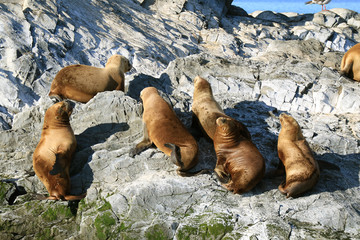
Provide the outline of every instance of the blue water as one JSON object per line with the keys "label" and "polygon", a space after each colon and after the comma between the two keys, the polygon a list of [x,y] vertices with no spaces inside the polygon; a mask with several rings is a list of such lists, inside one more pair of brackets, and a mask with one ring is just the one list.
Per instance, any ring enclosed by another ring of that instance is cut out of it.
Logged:
{"label": "blue water", "polygon": [[[268,10],[276,12],[287,12],[308,13],[315,13],[321,11],[321,5],[313,4],[305,5],[306,0],[267,0],[269,1],[263,0],[234,0],[232,4],[239,7],[243,8],[246,12],[251,13],[257,10]],[[333,0],[328,4],[326,6],[329,11],[332,8],[344,8],[352,10],[360,13],[360,0]]]}

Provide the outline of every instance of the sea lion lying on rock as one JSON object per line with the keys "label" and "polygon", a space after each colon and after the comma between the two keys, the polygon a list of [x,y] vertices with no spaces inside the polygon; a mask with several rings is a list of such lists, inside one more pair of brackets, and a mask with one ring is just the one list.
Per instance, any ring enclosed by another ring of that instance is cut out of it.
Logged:
{"label": "sea lion lying on rock", "polygon": [[98,93],[105,91],[117,90],[124,91],[125,79],[125,73],[129,71],[132,67],[127,58],[119,55],[113,55],[108,60],[104,68],[99,68],[91,66],[77,64],[68,66],[59,71],[52,82],[49,95],[50,98],[56,101],[60,101],[64,99],[71,99],[79,102],[86,103]]}

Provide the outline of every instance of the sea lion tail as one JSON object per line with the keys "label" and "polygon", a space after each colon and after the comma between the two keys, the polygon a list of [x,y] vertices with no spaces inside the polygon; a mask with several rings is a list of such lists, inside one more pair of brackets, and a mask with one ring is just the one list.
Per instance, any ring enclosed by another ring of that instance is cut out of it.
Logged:
{"label": "sea lion tail", "polygon": [[165,143],[164,146],[172,150],[170,158],[172,162],[181,168],[185,167],[184,166],[184,164],[181,159],[181,154],[180,149],[177,145],[170,143]]}

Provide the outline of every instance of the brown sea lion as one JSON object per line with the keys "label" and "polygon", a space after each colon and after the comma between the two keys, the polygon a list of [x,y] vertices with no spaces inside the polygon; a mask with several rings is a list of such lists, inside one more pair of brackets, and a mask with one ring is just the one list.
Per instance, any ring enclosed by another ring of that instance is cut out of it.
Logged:
{"label": "brown sea lion", "polygon": [[[251,136],[245,125],[238,121],[229,117],[219,117],[216,121],[216,125],[217,125],[214,137],[214,146],[217,157],[217,162],[215,170],[216,173],[223,182],[227,178],[223,177],[228,175],[229,179],[222,185],[232,192],[240,194],[248,191],[255,187],[256,184],[263,178],[265,171],[265,160],[257,148],[251,140]],[[222,168],[224,172],[219,174],[216,170]]]}
{"label": "brown sea lion", "polygon": [[125,77],[124,73],[128,72],[132,67],[128,59],[120,55],[113,55],[108,60],[104,68],[99,68],[91,66],[77,64],[68,66],[59,71],[52,82],[49,95],[53,100],[60,101],[64,99],[71,99],[79,102],[86,103],[98,93],[105,91],[117,90],[124,91]]}
{"label": "brown sea lion", "polygon": [[311,150],[307,142],[303,136],[299,125],[294,118],[284,113],[282,113],[279,118],[281,124],[281,128],[278,139],[278,155],[282,163],[285,167],[286,181],[279,185],[278,189],[279,189],[281,193],[286,194],[287,198],[297,196],[309,190],[317,183],[320,173],[318,163],[314,158]]}
{"label": "brown sea lion", "polygon": [[72,129],[69,120],[72,110],[70,102],[66,101],[62,101],[53,105],[47,110],[45,114],[43,127],[40,140],[33,154],[33,169],[38,177],[45,186],[50,196],[46,199],[55,200],[78,200],[84,198],[85,194],[77,196],[69,195],[70,189],[70,182],[69,169],[77,143]]}
{"label": "brown sea lion", "polygon": [[341,70],[340,72],[341,74],[353,79],[353,80],[360,81],[360,43],[358,43],[348,50],[343,57],[341,63]]}
{"label": "brown sea lion", "polygon": [[193,116],[193,126],[200,125],[203,131],[210,139],[214,138],[216,127],[216,119],[222,116],[226,116],[225,114],[219,105],[215,100],[213,96],[212,90],[209,82],[197,75],[194,80],[194,88],[192,108]]}
{"label": "brown sea lion", "polygon": [[143,113],[144,133],[144,137],[142,141],[136,145],[135,149],[130,152],[131,157],[132,156],[151,146],[153,144],[168,156],[171,156],[171,160],[179,167],[177,173],[182,176],[188,176],[185,172],[194,167],[198,162],[198,146],[196,141],[192,135],[188,131],[176,115],[171,107],[159,94],[156,88],[152,87],[147,87],[141,91],[140,96],[143,103],[144,112]]}

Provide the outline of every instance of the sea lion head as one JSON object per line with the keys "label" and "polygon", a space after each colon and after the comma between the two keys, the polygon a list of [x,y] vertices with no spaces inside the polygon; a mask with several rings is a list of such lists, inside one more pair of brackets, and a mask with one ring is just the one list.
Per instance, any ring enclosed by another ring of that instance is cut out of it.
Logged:
{"label": "sea lion head", "polygon": [[140,93],[140,97],[142,101],[143,101],[150,96],[154,94],[159,95],[159,94],[156,88],[154,87],[147,87],[143,89]]}
{"label": "sea lion head", "polygon": [[56,117],[59,119],[69,119],[70,116],[72,112],[73,108],[72,103],[69,101],[66,100],[58,103],[55,103],[58,104],[58,105],[56,113]]}
{"label": "sea lion head", "polygon": [[114,65],[119,66],[120,70],[124,73],[130,71],[132,67],[132,66],[127,58],[123,56],[119,55],[113,55],[108,59],[106,65],[105,63],[105,67],[110,65]]}
{"label": "sea lion head", "polygon": [[295,119],[291,116],[284,113],[281,113],[279,117],[279,118],[281,125],[281,132],[286,133],[287,136],[293,136],[296,138],[295,140],[303,139],[303,136],[299,125]]}
{"label": "sea lion head", "polygon": [[58,102],[53,105],[46,111],[44,123],[45,123],[44,127],[46,127],[51,123],[58,122],[63,123],[67,125],[69,124],[69,119],[73,109],[72,103],[69,101],[65,100],[65,101]]}
{"label": "sea lion head", "polygon": [[225,134],[231,132],[232,128],[233,130],[235,126],[234,120],[233,122],[231,118],[223,117],[219,117],[218,119],[217,117],[216,123],[217,127]]}
{"label": "sea lion head", "polygon": [[208,81],[203,78],[199,76],[196,76],[194,79],[194,89],[196,89],[198,91],[203,92],[201,91],[210,92],[212,95],[212,90],[210,85]]}
{"label": "sea lion head", "polygon": [[233,137],[239,137],[241,136],[248,139],[251,139],[251,136],[246,127],[240,122],[236,120],[229,117],[218,117],[216,121],[216,126],[217,124],[216,130],[217,134],[220,134],[224,136]]}

